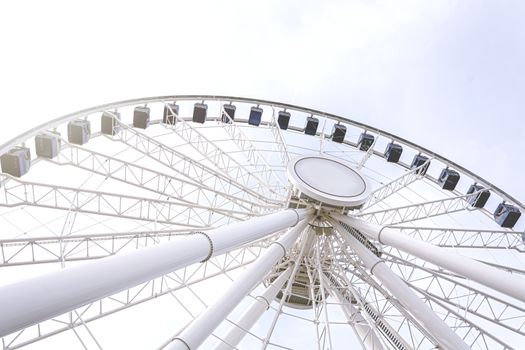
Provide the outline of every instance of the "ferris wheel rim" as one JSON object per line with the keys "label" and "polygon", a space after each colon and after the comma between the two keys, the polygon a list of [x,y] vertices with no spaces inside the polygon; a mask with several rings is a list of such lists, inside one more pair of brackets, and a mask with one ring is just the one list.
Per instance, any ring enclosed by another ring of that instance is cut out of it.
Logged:
{"label": "ferris wheel rim", "polygon": [[[319,112],[309,109],[305,109],[300,107],[261,100],[237,98],[225,96],[189,95],[181,95],[179,96],[171,96],[130,100],[100,106],[70,114],[42,125],[27,132],[15,138],[1,147],[5,149],[19,144],[18,140],[22,138],[27,139],[41,131],[77,118],[82,116],[104,111],[108,109],[117,108],[117,106],[129,106],[142,103],[165,102],[169,102],[173,100],[182,100],[184,99],[192,101],[205,100],[212,100],[222,102],[238,101],[252,104],[263,103],[267,103],[273,107],[282,108],[296,108],[302,111],[315,112]],[[317,114],[330,118],[329,114],[320,112]],[[366,130],[374,131],[374,129],[365,125],[363,128]],[[455,165],[447,160],[451,165],[459,170],[464,169]],[[345,122],[354,123],[351,121],[335,116]],[[489,189],[501,195],[496,191],[494,187]],[[403,142],[399,137],[394,139]],[[522,205],[517,202],[513,201],[516,205]],[[382,135],[388,134],[380,131]],[[505,196],[509,197],[506,193],[502,192]],[[424,151],[423,147],[419,149]],[[424,152],[428,154],[431,152]]]}
{"label": "ferris wheel rim", "polygon": [[296,105],[268,100],[245,97],[239,97],[223,95],[166,95],[162,96],[147,97],[131,99],[108,103],[70,113],[41,124],[23,133],[0,145],[0,154],[4,154],[12,147],[20,144],[44,130],[52,128],[72,120],[84,117],[91,114],[132,105],[144,104],[158,102],[178,100],[208,100],[230,102],[239,102],[257,104],[263,104],[280,108],[295,110],[321,116],[341,122],[347,123],[379,134],[406,145],[448,165],[475,179],[480,184],[496,193],[506,201],[514,204],[525,211],[525,204],[484,178],[448,158],[406,139],[379,128],[338,115]]}

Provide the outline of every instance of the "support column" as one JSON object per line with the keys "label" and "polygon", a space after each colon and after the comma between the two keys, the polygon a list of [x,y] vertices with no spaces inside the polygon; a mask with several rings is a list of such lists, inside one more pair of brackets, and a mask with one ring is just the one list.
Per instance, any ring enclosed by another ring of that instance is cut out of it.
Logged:
{"label": "support column", "polygon": [[272,267],[284,257],[287,251],[297,239],[308,223],[306,219],[277,241],[272,243],[260,257],[237,279],[233,283],[215,302],[202,313],[169,344],[167,349],[172,350],[196,350],[204,341],[249,292],[259,284]]}
{"label": "support column", "polygon": [[127,253],[100,259],[81,265],[67,268],[23,281],[17,282],[0,288],[0,337],[48,319],[73,310],[79,307],[200,261],[204,261],[215,255],[221,254],[263,237],[297,224],[309,213],[308,209],[296,210],[288,209],[274,214],[253,218],[249,220],[235,223],[212,230],[174,238],[173,241]]}
{"label": "support column", "polygon": [[233,324],[221,343],[214,350],[230,350],[236,347],[255,323],[269,307],[272,301],[276,296],[290,276],[292,271],[292,267],[288,267],[285,271],[281,273],[277,279],[266,289],[264,293],[256,297],[252,303],[244,312],[236,324]]}
{"label": "support column", "polygon": [[384,244],[397,248],[420,258],[470,279],[495,290],[525,302],[525,278],[494,267],[461,255],[448,249],[436,246],[429,243],[406,236],[392,228],[374,224],[339,214],[333,215],[333,217],[359,230],[367,236]]}
{"label": "support column", "polygon": [[[339,290],[340,286],[336,285],[331,290],[332,295],[338,300],[348,322],[353,328],[354,332],[361,342],[364,350],[383,350],[384,348],[374,330],[369,323],[353,305],[352,306],[351,300],[343,295],[343,293]],[[334,285],[334,281],[323,275],[323,279],[327,282],[325,283]]]}
{"label": "support column", "polygon": [[448,350],[469,350],[470,348],[456,333],[452,331],[448,325],[436,315],[434,311],[429,308],[405,283],[403,280],[390,270],[386,264],[363,245],[359,241],[346,231],[338,221],[332,220],[333,225],[363,262],[366,267],[372,274],[378,278],[381,282],[392,294],[422,325],[426,329],[435,337],[441,347]]}

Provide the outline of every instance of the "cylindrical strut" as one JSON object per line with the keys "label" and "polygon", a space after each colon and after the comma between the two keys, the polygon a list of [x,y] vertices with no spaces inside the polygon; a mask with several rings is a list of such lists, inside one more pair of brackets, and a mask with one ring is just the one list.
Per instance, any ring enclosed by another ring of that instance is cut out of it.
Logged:
{"label": "cylindrical strut", "polygon": [[471,348],[437,316],[434,311],[429,308],[405,283],[399,276],[392,272],[386,264],[363,245],[354,237],[350,233],[346,233],[344,227],[336,220],[332,220],[332,223],[371,272],[375,276],[379,279],[382,283],[403,306],[435,337],[441,347],[448,350],[467,350]]}
{"label": "cylindrical strut", "polygon": [[336,284],[334,280],[330,279],[325,275],[322,275],[323,279],[325,280],[325,284],[332,285],[331,293],[338,301],[346,317],[348,322],[352,327],[356,335],[362,343],[364,350],[383,350],[384,348],[374,330],[366,319],[363,317],[358,309],[352,305],[351,300],[345,297],[340,290],[340,285]]}
{"label": "cylindrical strut", "polygon": [[204,341],[246,295],[261,282],[264,277],[277,262],[285,256],[287,250],[292,246],[306,226],[309,223],[305,220],[292,229],[277,241],[272,243],[258,259],[250,265],[248,269],[238,278],[233,283],[217,300],[202,313],[186,328],[179,334],[167,348],[171,350],[196,350]]}
{"label": "cylindrical strut", "polygon": [[244,312],[237,322],[231,326],[228,332],[219,345],[214,350],[230,350],[236,347],[244,337],[246,333],[269,307],[272,301],[290,276],[293,268],[289,267],[280,274],[264,292],[263,294],[257,296]]}
{"label": "cylindrical strut", "polygon": [[0,288],[0,337],[75,309],[92,302],[197,262],[205,260],[212,256],[224,253],[240,246],[296,224],[308,214],[308,209],[296,210],[289,209],[274,214],[253,218],[249,220],[235,223],[202,233],[176,237],[170,242],[94,261],[78,266],[71,267],[47,274],[11,284]]}
{"label": "cylindrical strut", "polygon": [[369,223],[362,220],[338,214],[332,216],[336,219],[341,221],[359,230],[367,236],[384,244],[392,246],[451,271],[468,278],[481,284],[525,302],[525,279],[522,277],[469,258],[456,253],[450,250],[404,235],[392,228]]}
{"label": "cylindrical strut", "polygon": [[289,267],[280,274],[264,292],[264,293],[256,297],[254,301],[250,305],[243,313],[239,320],[231,326],[228,332],[219,345],[214,350],[230,350],[236,347],[246,334],[260,317],[265,312],[284,284],[289,278],[292,272],[292,267]]}

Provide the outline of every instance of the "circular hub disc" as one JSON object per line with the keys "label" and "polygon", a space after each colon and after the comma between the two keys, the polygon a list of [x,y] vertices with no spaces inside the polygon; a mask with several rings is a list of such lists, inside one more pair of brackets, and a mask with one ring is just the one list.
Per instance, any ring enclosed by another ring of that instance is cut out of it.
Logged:
{"label": "circular hub disc", "polygon": [[350,164],[342,160],[322,155],[308,155],[295,158],[289,163],[288,170],[289,179],[300,191],[313,199],[333,206],[352,207],[357,207],[362,205],[366,200],[370,193],[370,187],[364,176]]}

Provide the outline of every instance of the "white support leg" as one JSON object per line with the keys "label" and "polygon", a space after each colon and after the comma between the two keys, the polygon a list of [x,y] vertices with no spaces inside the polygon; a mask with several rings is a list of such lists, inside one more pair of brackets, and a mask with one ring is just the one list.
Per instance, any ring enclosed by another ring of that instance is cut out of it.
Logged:
{"label": "white support leg", "polygon": [[309,214],[309,209],[297,210],[288,210],[235,223],[202,233],[186,236],[175,237],[173,241],[127,253],[101,259],[11,284],[0,288],[0,337],[82,306],[191,264],[206,260],[212,256],[222,254],[235,248],[297,224]]}
{"label": "white support leg", "polygon": [[442,348],[448,350],[466,350],[470,349],[467,344],[440,319],[405,283],[403,280],[390,270],[386,264],[369,250],[350,234],[345,234],[346,230],[342,226],[337,220],[331,220],[333,224],[350,246],[363,262],[373,275],[377,277],[381,282],[404,307],[434,336]]}
{"label": "white support leg", "polygon": [[[351,324],[356,335],[361,342],[365,350],[383,350],[384,348],[381,342],[373,329],[365,318],[361,314],[357,308],[352,305],[351,301],[344,297],[341,291],[337,288],[332,288],[331,293],[340,304],[344,314],[349,324]],[[323,275],[323,280],[329,285],[334,283],[327,277]]]}
{"label": "white support leg", "polygon": [[167,349],[172,350],[194,350],[198,348],[214,330],[228,315],[249,292],[261,282],[265,275],[269,272],[273,265],[280,261],[285,255],[287,250],[296,242],[298,237],[308,224],[307,220],[304,220],[276,242],[272,243],[262,255],[237,279],[233,283],[214,304],[209,307],[201,314],[168,345]]}
{"label": "white support leg", "polygon": [[277,279],[266,289],[264,293],[256,297],[252,303],[244,312],[236,324],[232,325],[222,342],[214,350],[230,350],[236,347],[255,323],[269,307],[272,301],[276,296],[290,276],[292,271],[292,267],[288,267],[285,271],[281,273]]}
{"label": "white support leg", "polygon": [[395,229],[374,224],[339,214],[335,214],[333,217],[359,230],[367,236],[384,244],[397,248],[443,268],[461,275],[495,290],[525,302],[525,278],[491,266],[481,262],[463,256],[445,248],[438,247],[429,243],[415,239],[401,233]]}

